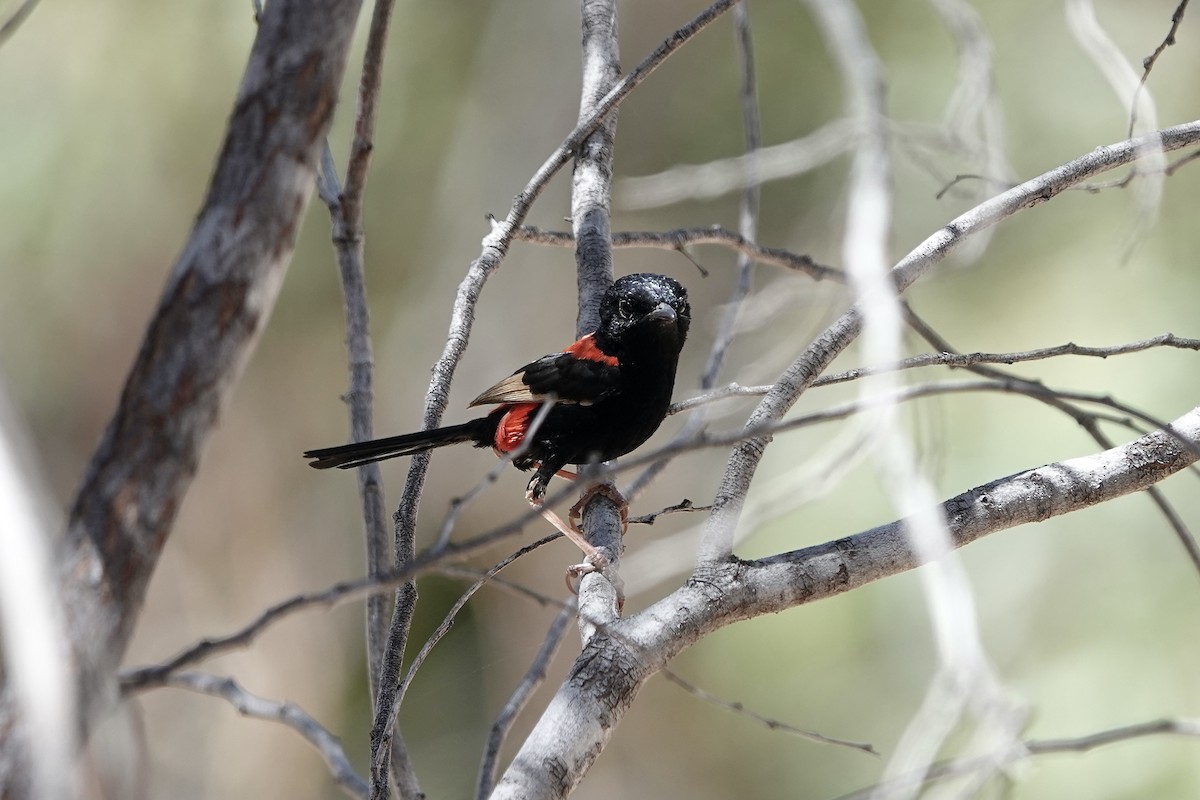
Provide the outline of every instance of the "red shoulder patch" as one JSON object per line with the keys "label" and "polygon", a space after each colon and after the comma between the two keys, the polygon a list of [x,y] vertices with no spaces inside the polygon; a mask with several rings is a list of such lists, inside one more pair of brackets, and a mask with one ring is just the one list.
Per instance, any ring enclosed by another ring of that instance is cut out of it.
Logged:
{"label": "red shoulder patch", "polygon": [[588,334],[578,340],[563,351],[580,359],[600,362],[610,366],[618,366],[618,358],[605,354],[595,343],[594,334]]}
{"label": "red shoulder patch", "polygon": [[497,426],[494,441],[494,449],[501,454],[513,452],[521,443],[541,403],[518,403],[512,405],[504,415]]}

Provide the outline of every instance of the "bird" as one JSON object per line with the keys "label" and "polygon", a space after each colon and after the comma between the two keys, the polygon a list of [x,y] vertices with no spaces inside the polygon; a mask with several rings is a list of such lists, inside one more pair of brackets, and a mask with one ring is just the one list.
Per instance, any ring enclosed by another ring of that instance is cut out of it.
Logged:
{"label": "bird", "polygon": [[[664,420],[670,406],[679,359],[692,320],[686,288],[667,275],[638,273],[621,277],[611,284],[600,301],[598,327],[562,350],[531,361],[480,394],[468,406],[495,405],[490,413],[460,424],[304,452],[314,469],[348,468],[461,443],[492,448],[499,456],[510,457],[518,470],[535,470],[525,489],[527,502],[540,508],[551,479],[571,464],[581,465],[611,460],[632,452],[650,438]],[[569,531],[548,509],[542,513],[594,561],[597,554],[579,532],[573,516],[590,498],[590,494],[574,507]],[[530,436],[530,431],[544,403],[552,404]],[[624,501],[605,490],[623,508]]]}

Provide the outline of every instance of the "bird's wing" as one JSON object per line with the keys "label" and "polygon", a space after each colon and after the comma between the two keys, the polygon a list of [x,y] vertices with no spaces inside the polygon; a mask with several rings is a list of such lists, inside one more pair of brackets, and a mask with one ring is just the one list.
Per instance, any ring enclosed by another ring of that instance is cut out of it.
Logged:
{"label": "bird's wing", "polygon": [[523,367],[507,378],[482,393],[469,405],[505,404],[543,401],[552,395],[560,403],[592,404],[610,395],[619,387],[619,371],[616,358],[605,354],[595,345],[592,336],[588,335],[579,340],[565,351],[545,356]]}

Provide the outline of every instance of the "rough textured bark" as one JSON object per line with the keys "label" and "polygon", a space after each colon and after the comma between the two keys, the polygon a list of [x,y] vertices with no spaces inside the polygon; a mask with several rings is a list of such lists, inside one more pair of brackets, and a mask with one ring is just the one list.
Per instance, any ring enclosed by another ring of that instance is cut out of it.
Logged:
{"label": "rough textured bark", "polygon": [[[123,654],[155,566],[200,459],[201,450],[270,313],[312,191],[321,145],[332,117],[361,0],[277,0],[268,5],[255,40],[203,208],[168,281],[110,423],[85,474],[71,513],[60,556],[63,600],[86,705],[93,711],[113,696],[113,671]],[[12,736],[12,727],[0,728],[0,740]],[[16,780],[21,770],[0,772]]]}
{"label": "rough textured bark", "polygon": [[[492,800],[548,800],[566,797],[585,775],[646,680],[671,659],[709,633],[734,622],[820,600],[920,566],[901,519],[854,536],[752,562],[734,559],[700,566],[687,584],[632,618],[605,620],[602,632],[591,639],[492,795]],[[1150,486],[1196,462],[1200,453],[1200,411],[1198,407],[1171,423],[1171,432],[1158,430],[1111,450],[1032,469],[974,488],[941,504],[956,548],[994,532],[1076,511]]]}
{"label": "rough textured bark", "polygon": [[[576,156],[572,187],[572,220],[575,239],[579,304],[576,333],[581,336],[596,330],[599,325],[599,301],[614,277],[610,220],[610,198],[617,113],[615,109],[583,142]],[[582,7],[583,75],[579,118],[581,122],[594,115],[600,102],[620,81],[616,4],[610,0],[584,0]]]}

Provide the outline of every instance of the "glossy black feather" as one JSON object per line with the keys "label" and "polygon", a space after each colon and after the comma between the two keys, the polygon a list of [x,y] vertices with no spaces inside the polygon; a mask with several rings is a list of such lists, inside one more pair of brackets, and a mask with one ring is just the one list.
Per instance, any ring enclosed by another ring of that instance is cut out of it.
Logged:
{"label": "glossy black feather", "polygon": [[620,389],[621,383],[619,367],[595,360],[580,358],[571,353],[565,352],[546,356],[528,365],[520,372],[523,382],[535,396],[542,397],[552,394],[558,398],[560,402],[592,404],[607,398]]}

